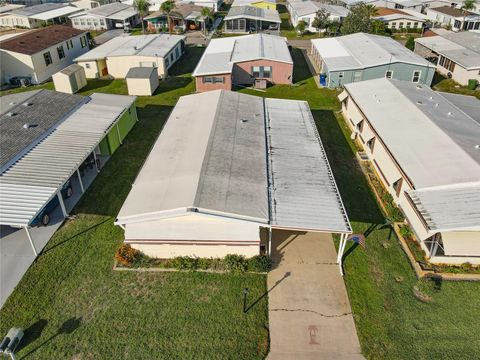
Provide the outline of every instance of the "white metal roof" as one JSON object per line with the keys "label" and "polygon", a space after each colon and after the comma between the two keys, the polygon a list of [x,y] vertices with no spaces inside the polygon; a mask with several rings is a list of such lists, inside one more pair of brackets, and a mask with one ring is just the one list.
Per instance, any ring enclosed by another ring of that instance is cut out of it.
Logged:
{"label": "white metal roof", "polygon": [[289,3],[291,7],[297,16],[302,16],[314,14],[320,10],[324,10],[330,15],[341,17],[346,17],[350,11],[348,9],[342,6],[328,4],[310,0],[304,1],[292,1]]}
{"label": "white metal roof", "polygon": [[374,19],[382,21],[393,21],[404,20],[402,19],[419,22],[424,22],[425,20],[409,14],[405,14],[395,13],[393,14],[389,14],[385,15],[375,16]]}
{"label": "white metal roof", "polygon": [[360,69],[398,62],[425,66],[429,66],[429,62],[411,51],[396,41],[389,37],[363,33],[357,33],[355,34],[347,35],[334,38],[316,39],[312,39],[311,42],[324,61],[330,71],[338,71],[354,69]]}
{"label": "white metal roof", "polygon": [[433,232],[464,231],[480,231],[480,182],[452,186],[431,188],[411,191],[407,192],[413,203],[426,222],[428,229]]}
{"label": "white metal roof", "polygon": [[45,21],[53,19],[64,16],[66,16],[82,11],[82,9],[80,9],[74,6],[63,6],[63,7],[33,15],[30,16],[30,18]]}
{"label": "white metal roof", "polygon": [[281,20],[278,11],[274,9],[268,9],[260,8],[252,6],[244,5],[246,6],[239,6],[231,7],[228,13],[223,20],[242,19],[248,19],[276,23],[280,24]]}
{"label": "white metal roof", "polygon": [[108,19],[117,20],[125,20],[138,14],[137,10],[136,10],[133,6],[115,13],[109,16],[108,15]]}
{"label": "white metal roof", "polygon": [[383,78],[344,85],[346,89],[404,172],[416,189],[436,186],[475,182],[480,180],[480,149],[475,148],[480,142],[480,124],[440,94],[433,91],[428,86]]}
{"label": "white metal roof", "polygon": [[120,56],[136,56],[163,57],[180,41],[185,39],[185,36],[181,35],[175,35],[159,34],[157,35],[142,35],[126,37],[121,36],[116,37],[97,47],[73,60],[76,62],[90,61]]}
{"label": "white metal roof", "polygon": [[286,38],[272,35],[262,34],[249,35],[216,39],[211,40],[202,57],[193,73],[193,76],[230,73],[234,63],[262,59],[288,63],[293,63],[288,47]]}
{"label": "white metal roof", "polygon": [[[93,94],[88,102],[80,107],[64,120],[61,124],[14,164],[0,175],[0,224],[24,226],[28,225],[38,213],[55,195],[100,142],[125,109],[121,104],[132,104],[135,98],[121,95],[95,96],[98,94]],[[111,100],[107,106],[107,99]]]}
{"label": "white metal roof", "polygon": [[439,54],[441,54],[463,67],[467,69],[480,69],[480,34],[472,32],[466,31],[464,32],[452,33],[436,36],[415,39],[416,42],[426,47]]}
{"label": "white metal roof", "polygon": [[121,224],[136,223],[186,215],[192,212],[199,214],[215,215],[267,224],[276,227],[336,232],[350,232],[350,226],[309,108],[306,102],[269,99],[223,90],[219,90],[181,97],[176,105],[136,179],[128,196],[121,209],[116,222]]}

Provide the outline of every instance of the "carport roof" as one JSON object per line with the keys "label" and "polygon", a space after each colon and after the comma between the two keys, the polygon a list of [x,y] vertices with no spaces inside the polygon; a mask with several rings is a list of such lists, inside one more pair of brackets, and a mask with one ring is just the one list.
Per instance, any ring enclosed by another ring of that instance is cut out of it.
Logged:
{"label": "carport roof", "polygon": [[269,99],[222,90],[181,97],[143,166],[118,216],[117,223],[139,222],[184,215],[188,212],[194,212],[224,216],[241,220],[249,220],[279,228],[334,232],[351,232],[351,228],[307,102]]}
{"label": "carport roof", "polygon": [[119,118],[125,109],[126,98],[131,105],[136,98],[118,95],[98,96],[94,94],[88,98],[81,98],[84,102],[46,136],[4,172],[0,176],[0,224],[7,225],[27,226],[44,206],[51,200],[105,136],[108,131]]}
{"label": "carport roof", "polygon": [[275,23],[281,23],[281,19],[277,10],[260,8],[252,6],[234,6],[236,7],[231,7],[227,15],[223,20],[230,20],[234,19],[243,18],[255,20],[258,20]]}

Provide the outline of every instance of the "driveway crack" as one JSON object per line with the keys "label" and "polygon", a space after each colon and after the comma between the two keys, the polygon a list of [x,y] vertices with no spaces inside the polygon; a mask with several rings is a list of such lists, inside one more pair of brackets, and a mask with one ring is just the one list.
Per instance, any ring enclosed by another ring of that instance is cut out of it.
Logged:
{"label": "driveway crack", "polygon": [[315,314],[322,317],[329,318],[335,318],[347,316],[352,314],[352,312],[347,312],[340,314],[324,314],[313,310],[303,309],[291,309],[280,308],[276,309],[270,309],[270,311],[281,312],[306,312]]}

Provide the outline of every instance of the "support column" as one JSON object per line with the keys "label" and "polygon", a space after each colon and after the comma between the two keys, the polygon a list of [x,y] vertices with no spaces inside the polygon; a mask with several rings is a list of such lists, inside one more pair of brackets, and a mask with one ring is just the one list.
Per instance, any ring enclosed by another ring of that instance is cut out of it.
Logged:
{"label": "support column", "polygon": [[31,246],[35,255],[36,258],[38,255],[30,233],[28,229],[28,226],[26,226],[24,227],[28,238]]}
{"label": "support column", "polygon": [[116,127],[118,139],[120,144],[124,144],[123,143],[121,139],[120,131],[119,130],[118,122],[117,121]]}
{"label": "support column", "polygon": [[268,252],[269,256],[271,256],[272,240],[272,229],[273,228],[269,227],[269,237],[268,242],[269,240]]}
{"label": "support column", "polygon": [[100,170],[99,169],[97,165],[97,157],[95,151],[95,150],[94,148],[93,155],[94,155],[95,167],[97,171],[98,174]]}
{"label": "support column", "polygon": [[59,192],[58,190],[57,195],[58,199],[60,204],[63,215],[65,218],[69,215],[68,214],[65,207],[64,201],[60,190]]}
{"label": "support column", "polygon": [[76,172],[78,177],[79,182],[82,193],[86,192],[85,191],[83,183],[81,176],[81,175],[78,168],[77,168]]}
{"label": "support column", "polygon": [[345,238],[345,234],[341,234],[340,242],[339,244],[337,258],[337,263],[341,265],[341,259],[343,255],[344,243],[346,243]]}
{"label": "support column", "polygon": [[429,252],[430,254],[429,253],[429,258],[431,258],[433,253],[434,246],[436,242],[436,235],[433,235],[431,241]]}

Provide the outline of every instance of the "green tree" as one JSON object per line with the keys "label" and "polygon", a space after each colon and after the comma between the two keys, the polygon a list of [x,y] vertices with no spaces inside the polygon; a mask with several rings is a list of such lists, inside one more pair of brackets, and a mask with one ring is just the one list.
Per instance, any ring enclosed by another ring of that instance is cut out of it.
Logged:
{"label": "green tree", "polygon": [[296,27],[296,31],[301,35],[303,35],[305,31],[306,27],[306,23],[303,21],[299,21]]}
{"label": "green tree", "polygon": [[161,5],[160,9],[165,16],[166,14],[167,20],[167,25],[169,33],[171,33],[172,29],[171,22],[171,16],[170,16],[172,11],[175,7],[175,5],[174,1],[170,0],[164,1]]}
{"label": "green tree", "polygon": [[337,35],[339,31],[341,26],[341,22],[337,21],[330,21],[327,26],[327,33],[329,36],[336,35]]}
{"label": "green tree", "polygon": [[316,15],[312,22],[312,26],[319,32],[326,29],[329,23],[329,19],[328,19],[330,14],[324,9],[319,9],[321,10],[317,11]]}
{"label": "green tree", "polygon": [[202,16],[204,21],[203,24],[204,31],[205,37],[207,34],[207,21],[210,21],[214,19],[214,13],[211,9],[207,7],[203,7],[201,13]]}
{"label": "green tree", "polygon": [[382,35],[386,33],[385,23],[383,21],[379,20],[372,20],[371,23],[371,32],[373,33]]}
{"label": "green tree", "polygon": [[341,31],[344,35],[356,33],[361,32],[371,32],[372,28],[372,17],[378,13],[376,9],[373,5],[369,5],[362,3],[358,3],[360,4],[355,5],[350,8],[350,12],[345,18],[342,24]]}
{"label": "green tree", "polygon": [[415,46],[414,36],[413,38],[413,36],[409,36],[405,44],[405,48],[406,46],[409,50],[413,51]]}
{"label": "green tree", "polygon": [[149,10],[150,4],[147,0],[134,0],[133,5],[133,6],[139,14],[141,18],[142,32],[143,33],[145,33],[144,24],[144,16],[148,14]]}
{"label": "green tree", "polygon": [[469,11],[473,10],[475,6],[475,0],[464,0],[462,6],[463,14],[464,14],[462,27],[464,27],[463,30],[466,30],[465,25],[466,18],[469,14]]}

